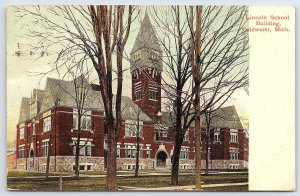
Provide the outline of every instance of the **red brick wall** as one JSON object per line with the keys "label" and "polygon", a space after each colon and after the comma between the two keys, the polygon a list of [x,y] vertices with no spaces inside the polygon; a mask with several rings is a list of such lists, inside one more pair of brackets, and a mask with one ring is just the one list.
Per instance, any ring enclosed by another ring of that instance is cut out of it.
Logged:
{"label": "red brick wall", "polygon": [[[28,157],[31,142],[34,144],[35,156],[42,156],[42,140],[50,138],[48,137],[51,132],[52,138],[51,156],[73,156],[73,149],[71,145],[72,137],[76,137],[76,131],[71,131],[73,127],[73,114],[71,108],[63,107],[58,107],[60,108],[53,109],[51,113],[52,117],[52,130],[48,132],[43,132],[43,119],[40,119],[35,128],[35,135],[32,135],[32,129],[31,120],[29,120],[25,123],[24,132],[24,139],[19,140],[20,130],[19,124],[17,127],[17,141],[16,154],[18,158],[19,145],[25,144],[25,157]],[[230,147],[239,148],[239,160],[248,160],[248,151],[245,151],[245,142],[249,141],[245,137],[245,131],[239,130],[238,134],[238,143],[230,143],[230,129],[221,129],[221,142],[214,142],[214,134],[211,130],[211,152],[210,159],[225,159],[230,160],[229,149]],[[92,131],[83,131],[81,135],[82,139],[88,137],[92,138],[92,156],[104,156],[104,119],[103,112],[97,111],[92,111]],[[139,142],[144,145],[144,149],[146,150],[146,144],[151,144],[151,151],[150,158],[155,159],[156,153],[159,149],[159,145],[164,144],[169,156],[173,147],[174,135],[175,131],[171,129],[167,138],[162,138],[158,141],[154,140],[154,124],[152,123],[144,122],[143,127],[143,136]],[[125,137],[125,122],[123,121],[118,142],[121,143],[121,157],[125,157],[124,143],[136,143],[136,137]],[[192,128],[188,130],[189,136],[189,141],[183,141],[182,146],[189,146],[189,158],[194,160],[194,131]],[[205,151],[206,147],[205,130],[202,130],[201,138],[202,144],[202,160],[206,157]],[[146,158],[146,151],[144,150],[143,153],[143,157]]]}
{"label": "red brick wall", "polygon": [[[146,67],[146,69],[141,70],[141,72],[135,71],[133,72],[139,75],[138,76],[132,73],[132,100],[146,113],[155,121],[153,122],[157,122],[158,119],[157,114],[161,109],[161,74],[155,74],[153,78],[151,74],[155,71],[156,73],[155,69],[151,68],[149,71]],[[149,84],[151,84],[155,85],[158,89],[157,97],[157,101],[149,100]],[[141,85],[142,99],[138,101],[134,101],[136,100],[135,90],[135,86],[134,84],[138,82],[141,82]]]}

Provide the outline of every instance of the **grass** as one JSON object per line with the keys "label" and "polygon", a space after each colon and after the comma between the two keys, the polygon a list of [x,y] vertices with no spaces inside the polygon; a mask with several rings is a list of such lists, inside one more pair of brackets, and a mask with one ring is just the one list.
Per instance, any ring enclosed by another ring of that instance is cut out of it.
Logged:
{"label": "grass", "polygon": [[244,191],[242,192],[248,191],[248,185],[240,185],[238,186],[230,186],[218,187],[214,187],[204,188],[204,191],[212,191],[219,192],[217,191],[230,192],[240,192]]}
{"label": "grass", "polygon": [[[22,177],[20,178],[24,177],[35,176],[39,177],[41,176],[45,176],[45,172],[39,172],[23,171],[12,170],[8,172],[7,177]],[[50,176],[58,176],[61,174],[59,173],[50,172],[49,175]],[[70,173],[62,173],[63,176],[69,176],[72,174]]]}
{"label": "grass", "polygon": [[[27,178],[24,181],[24,177],[25,177],[32,173],[15,171],[13,172],[9,172],[8,176],[15,178],[7,178],[7,184],[8,188],[20,190],[25,191],[59,191],[59,177],[50,177],[47,181],[43,178]],[[162,175],[152,176],[150,175],[140,176],[141,177],[136,178],[132,176],[121,176],[117,178],[117,183],[120,188],[124,189],[123,186],[134,187],[155,188],[160,187],[166,187],[171,186],[170,181],[170,176]],[[105,191],[105,177],[96,177],[92,178],[86,177],[82,177],[78,180],[74,178],[69,176],[63,178],[63,191]],[[202,181],[206,184],[238,183],[243,182],[248,182],[248,174],[240,174],[228,174],[216,175],[202,176]],[[205,188],[204,191],[247,191],[249,187],[241,185],[241,186],[216,187],[212,188]],[[190,175],[179,175],[179,185],[194,185],[194,177]],[[97,173],[89,172],[85,174],[95,175],[100,174],[106,174],[99,172]],[[125,174],[133,175],[133,173],[124,172],[120,172],[120,174]],[[39,174],[45,175],[43,173],[35,174],[34,172],[33,176],[39,176]]]}

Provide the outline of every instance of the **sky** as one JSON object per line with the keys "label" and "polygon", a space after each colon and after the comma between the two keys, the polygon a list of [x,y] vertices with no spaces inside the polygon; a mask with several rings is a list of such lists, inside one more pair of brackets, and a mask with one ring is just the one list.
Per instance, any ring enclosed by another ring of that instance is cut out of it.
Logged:
{"label": "sky", "polygon": [[[33,88],[45,89],[46,77],[32,73],[39,73],[50,69],[51,63],[56,57],[51,55],[36,59],[36,56],[33,57],[29,55],[22,55],[18,58],[15,54],[16,51],[21,50],[26,50],[22,43],[34,42],[34,36],[31,41],[23,36],[27,31],[28,28],[36,28],[31,24],[26,23],[26,20],[19,20],[15,17],[16,13],[12,11],[12,7],[9,7],[7,14],[7,141],[11,147],[15,139],[16,135],[16,126],[18,121],[20,106],[22,97],[30,97]],[[224,106],[235,105],[238,113],[244,119],[248,119],[248,103],[249,99],[244,89],[242,89],[235,92],[232,97]],[[133,22],[129,38],[124,51],[129,54],[132,48],[140,26],[140,22],[143,17],[145,7],[141,7],[141,15]],[[123,95],[131,97],[131,78],[130,71],[128,70],[124,72],[124,82]],[[123,64],[124,69],[129,69],[130,63],[124,59]],[[57,73],[51,73],[46,76],[56,78],[57,78]],[[92,80],[97,81],[96,73],[92,73]],[[21,43],[20,48],[18,48],[18,43]],[[38,31],[42,29],[34,29]]]}

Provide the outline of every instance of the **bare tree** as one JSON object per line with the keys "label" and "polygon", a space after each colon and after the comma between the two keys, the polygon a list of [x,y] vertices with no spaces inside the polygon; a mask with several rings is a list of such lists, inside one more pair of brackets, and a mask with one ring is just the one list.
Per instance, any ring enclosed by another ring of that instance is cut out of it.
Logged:
{"label": "bare tree", "polygon": [[[202,6],[196,6],[196,19],[194,24],[193,18],[194,12],[192,6],[190,9],[191,18],[190,23],[191,36],[193,44],[192,57],[193,76],[195,84],[194,90],[196,91],[194,100],[195,114],[195,132],[196,130],[195,147],[196,154],[195,161],[195,181],[196,189],[201,189],[201,175],[200,171],[201,167],[200,144],[201,139],[200,122],[200,115],[204,113],[208,108],[223,105],[237,89],[244,87],[248,85],[248,68],[247,64],[248,58],[248,34],[242,30],[247,22],[246,16],[247,14],[247,8],[242,6],[220,7],[207,7],[202,14]],[[209,100],[200,106],[200,97],[209,96]],[[216,20],[220,23],[220,16],[223,16],[220,25],[212,26]],[[208,40],[205,39],[210,32],[211,35]],[[195,24],[197,29],[192,28]]]}
{"label": "bare tree", "polygon": [[[178,184],[178,176],[179,160],[182,142],[186,131],[195,123],[196,167],[196,179],[198,186],[200,182],[200,134],[200,117],[208,108],[221,106],[226,102],[237,89],[247,86],[248,82],[248,69],[247,64],[248,52],[248,36],[242,29],[246,24],[246,20],[247,8],[236,6],[229,7],[215,6],[202,6],[186,8],[188,7],[173,6],[159,9],[154,7],[151,16],[155,22],[159,40],[165,55],[162,59],[164,63],[166,76],[163,80],[163,88],[168,99],[174,104],[173,109],[175,129],[174,149],[172,161],[172,172],[171,181],[174,185]],[[209,97],[205,104],[199,102],[204,96]]]}
{"label": "bare tree", "polygon": [[[33,52],[40,52],[44,54],[56,55],[57,58],[51,71],[59,69],[66,64],[70,63],[70,56],[75,56],[83,61],[87,61],[92,64],[98,76],[101,95],[104,104],[105,114],[105,127],[108,138],[108,158],[107,181],[106,183],[107,189],[116,189],[116,142],[120,131],[122,118],[121,115],[121,103],[123,72],[123,51],[129,35],[132,20],[133,6],[123,6],[119,5],[111,6],[104,5],[92,6],[47,6],[43,7],[37,6],[28,7],[24,6],[18,6],[14,8],[20,18],[25,18],[36,27],[40,27],[41,31],[30,29],[27,35],[29,37],[35,36],[36,40],[32,43],[28,44]],[[112,88],[113,74],[115,72],[117,79],[116,105],[115,110],[112,106],[113,98]],[[113,69],[112,63],[114,56],[116,59],[116,69]],[[116,117],[112,114],[115,113]]]}
{"label": "bare tree", "polygon": [[70,79],[72,80],[67,82],[71,85],[66,86],[59,81],[53,85],[58,85],[58,91],[60,91],[67,95],[69,99],[73,101],[74,105],[74,114],[76,118],[73,118],[73,128],[76,135],[76,141],[74,141],[75,151],[75,166],[74,173],[76,178],[79,178],[79,174],[80,168],[79,170],[80,163],[79,165],[80,150],[85,147],[90,140],[90,137],[82,143],[81,138],[81,133],[87,130],[90,135],[92,133],[90,132],[91,126],[91,121],[87,116],[87,112],[86,108],[88,108],[87,102],[92,103],[94,98],[95,98],[91,92],[90,81],[89,82],[91,72],[86,64],[82,61],[77,62],[74,59],[74,64],[70,65],[66,65],[65,68],[66,72],[62,75],[62,79]]}

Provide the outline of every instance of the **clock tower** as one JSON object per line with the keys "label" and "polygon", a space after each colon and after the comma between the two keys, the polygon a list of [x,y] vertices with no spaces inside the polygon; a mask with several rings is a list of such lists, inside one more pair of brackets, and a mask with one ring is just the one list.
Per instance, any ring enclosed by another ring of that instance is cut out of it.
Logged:
{"label": "clock tower", "polygon": [[162,51],[160,47],[159,41],[156,35],[147,12],[146,12],[133,47],[130,55],[131,60],[131,64],[130,68],[132,77],[132,99],[144,112],[148,114],[151,119],[155,122],[160,121],[161,115],[161,74],[163,70],[162,67]]}

